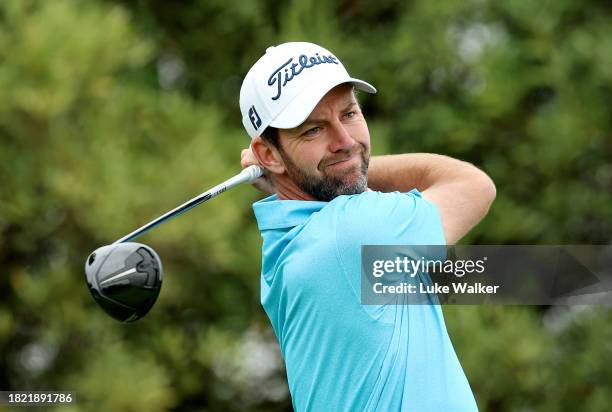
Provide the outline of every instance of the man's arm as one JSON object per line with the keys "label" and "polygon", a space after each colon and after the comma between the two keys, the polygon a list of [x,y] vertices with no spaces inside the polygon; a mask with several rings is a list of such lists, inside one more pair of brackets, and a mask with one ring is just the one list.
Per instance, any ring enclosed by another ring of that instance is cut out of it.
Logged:
{"label": "man's arm", "polygon": [[405,192],[415,188],[421,192],[424,198],[436,204],[440,212],[445,237],[448,244],[454,244],[466,234],[485,216],[496,195],[496,189],[492,180],[481,170],[469,163],[441,155],[421,153],[371,157],[368,175],[368,184],[370,188],[384,192],[398,191]]}

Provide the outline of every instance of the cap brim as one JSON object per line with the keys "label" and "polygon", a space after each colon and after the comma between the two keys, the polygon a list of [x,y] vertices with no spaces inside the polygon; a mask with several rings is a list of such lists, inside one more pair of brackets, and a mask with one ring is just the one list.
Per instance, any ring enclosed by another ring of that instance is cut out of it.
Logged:
{"label": "cap brim", "polygon": [[349,83],[354,85],[356,89],[373,94],[378,91],[372,85],[362,80],[352,78],[346,79],[338,80],[333,80],[316,84],[306,90],[294,98],[287,106],[269,125],[276,128],[285,129],[289,129],[297,127],[305,121],[320,101],[330,90],[339,85],[345,83]]}

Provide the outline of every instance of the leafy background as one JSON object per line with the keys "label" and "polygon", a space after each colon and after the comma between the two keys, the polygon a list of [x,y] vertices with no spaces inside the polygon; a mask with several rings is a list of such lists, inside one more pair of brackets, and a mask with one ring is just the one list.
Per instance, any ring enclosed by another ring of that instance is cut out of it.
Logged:
{"label": "leafy background", "polygon": [[[378,86],[377,96],[362,96],[376,154],[421,151],[441,153],[473,162],[493,177],[499,194],[490,214],[463,242],[486,244],[609,244],[612,236],[612,8],[609,2],[594,0],[529,1],[525,0],[408,1],[318,0],[228,2],[219,0],[162,1],[158,0],[8,0],[0,3],[0,388],[4,390],[67,390],[77,392],[77,404],[56,411],[291,411],[282,362],[274,336],[259,302],[260,237],[249,205],[261,196],[250,188],[237,188],[140,238],[162,255],[167,276],[158,303],[144,320],[126,326],[111,320],[96,306],[85,287],[82,264],[90,252],[235,173],[239,168],[239,151],[249,143],[241,124],[237,97],[242,77],[269,45],[294,40],[316,41],[337,53],[353,74]],[[482,411],[607,411],[612,403],[612,314],[606,307],[454,307],[444,307],[448,329]]]}

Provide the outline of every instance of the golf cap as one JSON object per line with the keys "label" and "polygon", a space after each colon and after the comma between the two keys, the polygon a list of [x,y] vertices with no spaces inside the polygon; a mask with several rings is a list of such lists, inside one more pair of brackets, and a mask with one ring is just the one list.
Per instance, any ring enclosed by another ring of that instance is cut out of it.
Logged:
{"label": "golf cap", "polygon": [[336,86],[343,83],[352,83],[357,89],[370,93],[376,93],[376,89],[367,82],[351,77],[339,59],[328,50],[316,44],[305,42],[290,42],[268,48],[265,53],[251,68],[245,77],[240,90],[240,106],[243,124],[251,138],[260,135],[269,126],[284,129],[294,128],[303,123],[326,93]]}

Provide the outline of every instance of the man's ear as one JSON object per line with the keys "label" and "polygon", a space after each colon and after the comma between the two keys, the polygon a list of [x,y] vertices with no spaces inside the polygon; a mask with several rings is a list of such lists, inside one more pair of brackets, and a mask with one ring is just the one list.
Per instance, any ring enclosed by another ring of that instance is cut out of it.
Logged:
{"label": "man's ear", "polygon": [[284,163],[277,148],[272,145],[271,143],[267,142],[259,136],[256,136],[251,143],[251,149],[260,164],[266,169],[275,174],[281,174],[285,172],[285,168]]}

